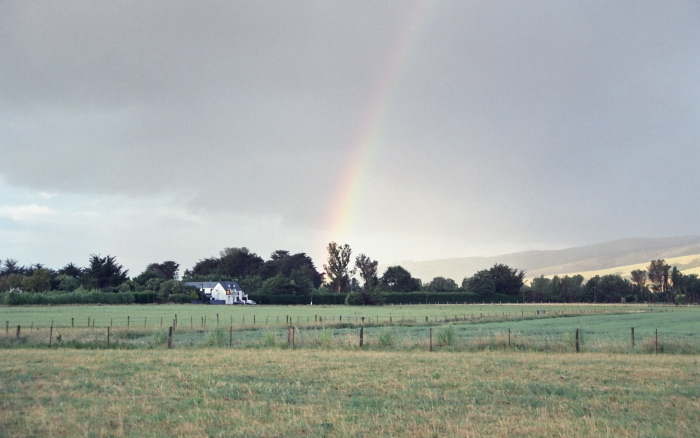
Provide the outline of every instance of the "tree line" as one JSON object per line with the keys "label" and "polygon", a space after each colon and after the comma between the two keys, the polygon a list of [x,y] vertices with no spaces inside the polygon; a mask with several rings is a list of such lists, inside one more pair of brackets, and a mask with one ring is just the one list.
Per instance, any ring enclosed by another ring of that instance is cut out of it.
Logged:
{"label": "tree line", "polygon": [[0,262],[0,292],[4,292],[6,303],[9,295],[24,292],[84,293],[88,292],[132,294],[133,299],[114,298],[114,302],[187,302],[199,298],[197,288],[186,288],[185,282],[236,281],[252,297],[259,297],[266,302],[290,303],[307,302],[324,295],[342,294],[343,298],[334,297],[329,303],[345,302],[349,304],[381,304],[391,297],[406,297],[400,293],[412,293],[413,300],[419,299],[417,293],[425,294],[425,302],[431,302],[430,297],[454,297],[455,302],[465,300],[539,302],[599,302],[603,303],[642,302],[696,303],[700,295],[700,282],[697,275],[685,275],[662,260],[653,260],[646,270],[631,271],[629,280],[619,275],[596,276],[586,280],[580,275],[547,278],[542,276],[525,283],[525,272],[504,264],[497,264],[464,278],[459,285],[452,279],[439,276],[425,283],[399,265],[388,267],[379,277],[377,261],[362,253],[353,258],[350,245],[331,242],[327,248],[327,260],[320,272],[308,254],[277,250],[266,260],[244,247],[224,248],[218,256],[201,259],[179,276],[179,264],[171,260],[149,264],[144,271],[132,278],[114,256],[90,255],[87,266],[81,267],[72,262],[55,271],[39,263],[22,267],[18,261],[9,258]]}

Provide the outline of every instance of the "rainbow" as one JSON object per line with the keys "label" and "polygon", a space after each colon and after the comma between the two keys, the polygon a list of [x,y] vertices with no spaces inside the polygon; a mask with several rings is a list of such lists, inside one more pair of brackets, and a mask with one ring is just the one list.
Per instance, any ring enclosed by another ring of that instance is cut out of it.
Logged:
{"label": "rainbow", "polygon": [[381,142],[382,133],[386,123],[388,113],[411,55],[430,15],[435,0],[418,0],[410,9],[396,44],[379,80],[374,95],[362,120],[352,145],[351,156],[346,167],[341,174],[325,222],[323,248],[331,241],[346,244],[357,217],[363,197],[366,191],[367,175]]}

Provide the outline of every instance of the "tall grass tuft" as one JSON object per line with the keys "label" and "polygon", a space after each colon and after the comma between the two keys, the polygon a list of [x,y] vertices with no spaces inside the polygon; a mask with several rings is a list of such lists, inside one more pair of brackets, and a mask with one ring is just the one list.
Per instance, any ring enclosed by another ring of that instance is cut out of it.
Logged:
{"label": "tall grass tuft", "polygon": [[226,332],[222,327],[218,327],[211,332],[210,332],[207,338],[206,345],[209,346],[224,346],[226,343]]}
{"label": "tall grass tuft", "polygon": [[326,330],[325,328],[319,332],[317,336],[318,336],[318,343],[324,348],[328,348],[331,346],[332,336],[331,332]]}
{"label": "tall grass tuft", "polygon": [[153,341],[156,346],[163,345],[167,343],[168,336],[168,332],[164,330],[158,330],[154,332],[153,337]]}
{"label": "tall grass tuft", "polygon": [[394,337],[392,331],[388,330],[384,330],[386,331],[381,332],[377,340],[378,344],[379,347],[384,348],[390,348],[394,346],[395,342]]}
{"label": "tall grass tuft", "polygon": [[449,346],[454,344],[456,339],[456,333],[454,327],[450,325],[448,325],[437,331],[436,335],[437,345],[442,346]]}
{"label": "tall grass tuft", "polygon": [[277,345],[278,341],[277,337],[277,333],[272,331],[266,331],[263,333],[263,337],[262,342],[265,347],[274,347]]}

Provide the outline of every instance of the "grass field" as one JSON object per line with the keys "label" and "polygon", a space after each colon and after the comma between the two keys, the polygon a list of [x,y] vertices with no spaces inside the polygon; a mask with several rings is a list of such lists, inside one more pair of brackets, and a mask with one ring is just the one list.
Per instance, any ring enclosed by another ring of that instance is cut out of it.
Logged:
{"label": "grass field", "polygon": [[[244,436],[345,436],[658,436],[677,437],[700,436],[700,308],[692,307],[557,305],[469,305],[354,307],[292,307],[154,306],[125,306],[2,307],[0,311],[7,328],[0,339],[0,436]],[[172,349],[167,349],[167,331],[177,313]],[[574,330],[579,329],[581,354],[574,353]],[[294,346],[288,344],[287,320],[294,329]],[[636,346],[631,346],[630,327],[635,327]],[[358,346],[360,328],[363,333],[363,349]],[[17,324],[23,328],[17,340]]]}
{"label": "grass field", "polygon": [[251,326],[254,320],[257,326],[287,326],[287,317],[296,325],[314,324],[317,316],[328,322],[359,322],[361,317],[365,317],[367,322],[396,322],[402,320],[414,320],[422,323],[427,316],[430,321],[447,320],[456,318],[501,318],[518,319],[524,316],[530,317],[538,314],[544,316],[563,312],[568,314],[633,313],[652,311],[662,312],[669,311],[677,312],[694,311],[694,307],[677,307],[634,305],[543,304],[427,305],[345,306],[234,306],[172,305],[88,305],[0,307],[0,324],[12,326],[33,327],[86,327],[89,317],[91,325],[98,327],[144,327],[170,326],[176,317],[180,326],[201,326],[204,318],[208,326],[216,326],[217,318],[221,326]]}
{"label": "grass field", "polygon": [[[359,348],[359,328],[363,327],[363,349],[388,350],[428,350],[432,347],[445,350],[468,351],[500,349],[565,352],[574,350],[576,329],[580,331],[580,347],[581,351],[620,353],[700,353],[700,307],[680,307],[545,305],[532,306],[502,305],[470,305],[355,307],[268,306],[250,307],[196,306],[145,306],[0,307],[6,320],[5,332],[0,337],[0,348],[46,348],[51,341],[51,347],[96,348],[163,348],[176,313],[178,320],[173,337],[174,348],[229,347],[240,348],[289,347],[288,323],[294,327],[294,348],[334,348],[355,349]],[[635,346],[631,341],[631,327],[635,327]],[[167,312],[169,317],[156,316]],[[17,326],[22,328],[18,339]],[[360,315],[365,315],[364,324]]]}
{"label": "grass field", "polygon": [[588,436],[592,437],[653,436],[678,437],[700,436],[700,369],[695,356],[479,352],[475,354],[447,352],[401,352],[256,349],[136,350],[11,349],[0,354],[0,377],[3,389],[0,398],[0,436],[230,436],[235,437],[364,436]]}

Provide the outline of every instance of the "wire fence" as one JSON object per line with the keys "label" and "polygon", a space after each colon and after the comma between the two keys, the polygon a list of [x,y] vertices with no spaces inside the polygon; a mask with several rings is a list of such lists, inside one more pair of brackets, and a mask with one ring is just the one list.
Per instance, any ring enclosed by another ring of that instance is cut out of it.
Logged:
{"label": "wire fence", "polygon": [[332,324],[313,326],[300,326],[294,325],[270,327],[191,327],[174,322],[166,327],[44,327],[8,326],[0,342],[0,348],[92,348],[96,349],[115,348],[177,349],[198,348],[277,348],[286,349],[313,348],[400,351],[413,350],[441,351],[475,351],[490,350],[575,352],[700,354],[700,340],[696,334],[688,333],[682,336],[660,333],[656,327],[631,327],[624,332],[603,332],[576,328],[571,330],[515,330],[503,327],[485,332],[478,323],[473,325],[450,322],[437,325],[400,325],[380,324],[374,325]]}

